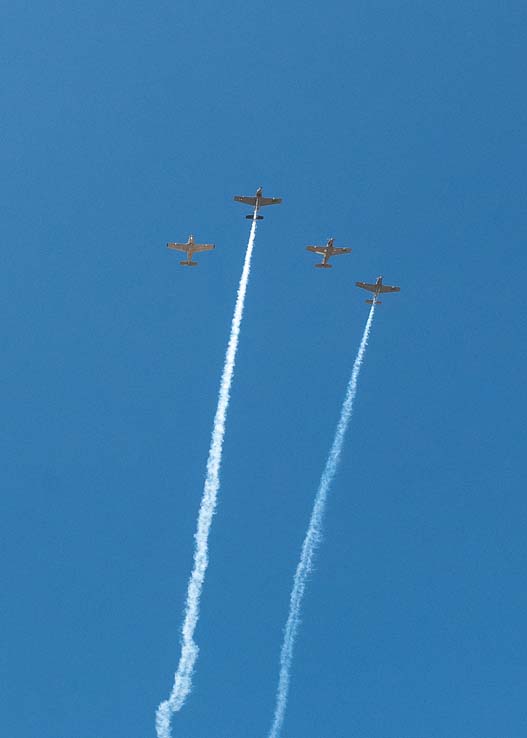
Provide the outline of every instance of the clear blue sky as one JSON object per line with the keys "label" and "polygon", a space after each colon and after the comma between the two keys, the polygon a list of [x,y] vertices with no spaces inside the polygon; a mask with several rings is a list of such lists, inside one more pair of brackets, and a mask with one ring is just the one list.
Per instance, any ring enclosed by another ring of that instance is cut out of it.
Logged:
{"label": "clear blue sky", "polygon": [[[219,506],[210,538],[211,559],[197,635],[201,650],[193,694],[174,722],[174,735],[184,738],[265,738],[272,717],[281,639],[294,567],[368,310],[353,282],[380,275],[403,288],[377,311],[343,461],[329,500],[324,541],[307,591],[283,738],[523,738],[527,732],[527,560],[525,460],[526,194],[525,3],[346,2],[253,4],[245,2],[63,2],[5,4],[1,12],[2,108],[0,223],[1,377],[3,422],[0,431],[2,578],[1,733],[19,738],[153,738],[155,708],[168,694],[179,655],[179,632],[218,384],[249,225],[231,196],[263,190],[284,200],[259,227],[229,415]],[[183,270],[165,241],[186,239],[189,233],[218,245],[194,270]],[[322,272],[303,248],[331,237],[354,252]]]}

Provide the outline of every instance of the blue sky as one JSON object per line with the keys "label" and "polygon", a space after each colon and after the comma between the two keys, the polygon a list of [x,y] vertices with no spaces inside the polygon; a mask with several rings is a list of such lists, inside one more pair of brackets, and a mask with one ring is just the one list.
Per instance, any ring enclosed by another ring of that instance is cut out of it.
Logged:
{"label": "blue sky", "polygon": [[[249,226],[231,196],[256,190],[285,198],[258,230],[228,421],[219,504],[210,539],[211,556],[197,637],[201,650],[192,696],[174,722],[174,735],[189,738],[266,736],[272,718],[281,638],[294,567],[368,310],[353,283],[380,275],[403,288],[377,311],[342,463],[329,498],[324,539],[306,596],[283,738],[521,738],[527,730],[525,423],[525,168],[527,108],[524,91],[526,12],[524,4],[380,2],[264,5],[124,2],[12,4],[3,8],[0,28],[3,104],[0,288],[2,305],[1,556],[4,586],[0,619],[4,684],[0,698],[3,732],[23,738],[126,738],[154,736],[154,709],[168,694],[179,655],[179,631],[219,378]],[[186,239],[189,233],[218,245],[194,270],[183,270],[165,241]],[[315,270],[304,246],[330,237],[354,250],[331,270]]]}

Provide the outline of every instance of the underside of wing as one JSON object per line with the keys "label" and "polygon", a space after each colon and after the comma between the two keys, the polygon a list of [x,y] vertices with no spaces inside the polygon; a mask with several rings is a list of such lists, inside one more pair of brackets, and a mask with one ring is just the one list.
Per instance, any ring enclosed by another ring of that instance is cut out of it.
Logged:
{"label": "underside of wing", "polygon": [[383,285],[382,286],[380,290],[382,293],[393,292],[398,292],[400,291],[400,287],[395,286]]}
{"label": "underside of wing", "polygon": [[325,254],[326,251],[326,247],[318,246],[307,246],[306,249],[307,250],[313,253],[320,254]]}
{"label": "underside of wing", "polygon": [[241,203],[252,206],[253,208],[256,204],[256,198],[254,197],[234,196],[234,200]]}
{"label": "underside of wing", "polygon": [[348,247],[334,247],[332,251],[332,255],[339,255],[346,254],[350,253],[352,249]]}
{"label": "underside of wing", "polygon": [[175,243],[167,243],[168,248],[184,252],[187,252],[189,248],[189,244]]}
{"label": "underside of wing", "polygon": [[282,198],[271,198],[263,197],[261,198],[260,199],[260,206],[264,206],[276,204],[280,204],[282,202]]}
{"label": "underside of wing", "polygon": [[216,245],[212,244],[194,244],[193,248],[192,246],[192,251],[195,252],[209,251],[214,249]]}
{"label": "underside of wing", "polygon": [[376,285],[362,282],[356,282],[356,286],[369,291],[374,292],[376,291]]}

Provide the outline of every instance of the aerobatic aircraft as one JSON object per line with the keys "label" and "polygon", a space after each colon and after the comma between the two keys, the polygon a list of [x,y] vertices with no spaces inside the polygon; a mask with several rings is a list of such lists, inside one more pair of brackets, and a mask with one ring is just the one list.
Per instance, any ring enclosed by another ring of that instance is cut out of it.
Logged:
{"label": "aerobatic aircraft", "polygon": [[234,196],[235,201],[248,205],[254,208],[254,214],[244,216],[248,219],[252,220],[254,219],[260,220],[264,217],[258,214],[261,207],[269,205],[278,204],[282,203],[282,198],[275,198],[263,197],[262,191],[262,187],[258,187],[255,197],[239,196]]}
{"label": "aerobatic aircraft", "polygon": [[333,247],[334,238],[330,238],[325,246],[307,246],[305,250],[318,254],[323,255],[323,259],[322,262],[314,264],[315,267],[322,268],[331,268],[333,264],[328,264],[329,260],[332,256],[350,253],[352,249],[347,247]]}
{"label": "aerobatic aircraft", "polygon": [[375,284],[371,284],[363,282],[356,282],[356,286],[374,293],[374,297],[365,301],[368,304],[382,304],[378,298],[380,294],[392,292],[399,292],[401,287],[395,286],[383,285],[383,277],[379,276]]}
{"label": "aerobatic aircraft", "polygon": [[167,243],[168,248],[184,252],[187,254],[187,259],[180,262],[181,265],[186,266],[196,266],[198,262],[192,261],[193,254],[199,252],[212,250],[215,248],[215,244],[196,244],[194,240],[194,236],[190,233],[187,243]]}

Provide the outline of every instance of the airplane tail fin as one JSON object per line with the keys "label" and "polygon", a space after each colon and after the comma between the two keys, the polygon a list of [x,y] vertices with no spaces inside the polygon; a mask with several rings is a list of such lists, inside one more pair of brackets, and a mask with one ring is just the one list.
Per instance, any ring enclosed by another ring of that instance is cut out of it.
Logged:
{"label": "airplane tail fin", "polygon": [[314,266],[318,268],[331,268],[332,266],[332,264],[326,263],[316,263]]}
{"label": "airplane tail fin", "polygon": [[190,260],[185,260],[180,262],[180,265],[185,266],[197,266],[198,263]]}
{"label": "airplane tail fin", "polygon": [[[245,218],[251,220],[253,220],[254,216],[252,215],[246,215]],[[262,220],[264,216],[258,215],[256,216],[256,220]]]}
{"label": "airplane tail fin", "polygon": [[371,305],[375,303],[377,305],[383,304],[382,303],[382,302],[378,300],[368,299],[365,300],[366,303]]}

